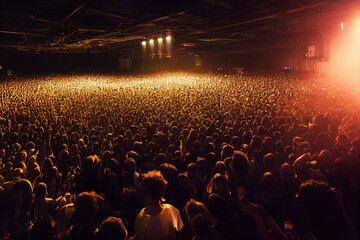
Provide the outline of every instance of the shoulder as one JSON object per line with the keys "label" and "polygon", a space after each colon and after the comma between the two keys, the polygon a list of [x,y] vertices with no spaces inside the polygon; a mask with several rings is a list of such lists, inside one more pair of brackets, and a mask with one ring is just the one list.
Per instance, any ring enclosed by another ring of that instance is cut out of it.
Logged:
{"label": "shoulder", "polygon": [[163,206],[165,209],[167,211],[171,213],[171,215],[180,215],[180,213],[178,209],[170,204],[163,204]]}
{"label": "shoulder", "polygon": [[135,224],[137,225],[142,223],[145,219],[145,214],[146,216],[145,212],[145,208],[143,208],[138,214],[135,220]]}
{"label": "shoulder", "polygon": [[168,210],[179,212],[178,209],[170,204],[163,204],[163,207],[166,209],[170,209]]}

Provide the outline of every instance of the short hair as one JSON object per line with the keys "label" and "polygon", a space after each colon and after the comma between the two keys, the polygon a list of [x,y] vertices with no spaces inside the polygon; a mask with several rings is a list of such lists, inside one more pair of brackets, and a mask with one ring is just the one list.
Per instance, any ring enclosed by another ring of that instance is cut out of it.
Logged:
{"label": "short hair", "polygon": [[124,169],[130,173],[134,173],[136,170],[136,163],[134,159],[132,158],[127,158],[124,163]]}
{"label": "short hair", "polygon": [[193,199],[190,199],[187,203],[185,207],[185,211],[187,216],[191,219],[200,214],[205,214],[205,213],[207,210],[206,206],[201,202],[199,202]]}
{"label": "short hair", "polygon": [[77,197],[75,201],[75,210],[74,217],[76,221],[85,222],[89,221],[94,220],[95,215],[98,204],[97,199],[98,201],[98,195],[94,192],[81,192]]}
{"label": "short hair", "polygon": [[167,181],[164,178],[160,171],[154,170],[149,172],[142,175],[141,186],[148,190],[150,197],[155,201],[161,200],[164,193],[167,185]]}
{"label": "short hair", "polygon": [[47,191],[47,185],[45,183],[41,182],[39,184],[34,187],[33,193],[34,193],[36,197],[45,198]]}
{"label": "short hair", "polygon": [[97,231],[95,236],[95,240],[125,240],[127,236],[128,233],[121,219],[114,217],[109,217],[103,221],[99,227],[98,231]]}

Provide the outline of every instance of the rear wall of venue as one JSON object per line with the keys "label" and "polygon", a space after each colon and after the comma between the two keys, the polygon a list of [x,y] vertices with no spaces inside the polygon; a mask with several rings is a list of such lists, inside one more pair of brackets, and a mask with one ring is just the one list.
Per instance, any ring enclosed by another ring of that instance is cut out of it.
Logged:
{"label": "rear wall of venue", "polygon": [[93,72],[100,72],[109,73],[129,71],[136,72],[147,72],[188,70],[193,71],[212,71],[220,67],[226,69],[231,69],[237,67],[243,67],[250,70],[278,70],[287,67],[297,70],[303,70],[304,57],[297,47],[281,47],[283,48],[264,49],[242,52],[216,53],[198,54],[189,52],[174,54],[169,58],[150,57],[150,56],[145,57],[137,55],[133,56],[125,56],[117,54],[107,53],[64,54],[43,54],[19,53],[12,51],[3,51],[0,55],[0,64],[5,69],[11,69],[15,74],[70,73]]}
{"label": "rear wall of venue", "polygon": [[51,73],[68,73],[89,71],[104,72],[110,72],[116,70],[118,67],[119,56],[110,54],[45,54],[19,53],[12,51],[3,51],[0,55],[0,64],[5,68],[11,69],[15,74],[28,74]]}

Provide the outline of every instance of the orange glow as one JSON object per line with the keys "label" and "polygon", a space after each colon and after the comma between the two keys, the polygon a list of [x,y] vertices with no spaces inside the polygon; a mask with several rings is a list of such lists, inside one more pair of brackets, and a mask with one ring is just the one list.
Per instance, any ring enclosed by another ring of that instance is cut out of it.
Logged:
{"label": "orange glow", "polygon": [[154,40],[152,39],[148,42],[151,44],[155,43],[154,42]]}
{"label": "orange glow", "polygon": [[360,38],[359,34],[360,36],[360,18],[358,19],[357,20],[355,24],[355,32],[358,38],[358,40],[360,40],[359,38]]}
{"label": "orange glow", "polygon": [[146,41],[142,41],[142,46],[146,46]]}
{"label": "orange glow", "polygon": [[171,36],[167,36],[166,39],[168,41],[172,40],[171,39]]}
{"label": "orange glow", "polygon": [[159,37],[161,38],[158,38],[158,42],[161,43],[163,42],[163,38]]}
{"label": "orange glow", "polygon": [[318,67],[318,71],[326,73],[340,77],[341,81],[349,83],[360,87],[360,20],[359,14],[356,13],[357,17],[349,18],[345,21],[341,22],[340,26],[342,31],[335,33],[329,37],[330,41],[329,50],[329,62],[320,63]]}

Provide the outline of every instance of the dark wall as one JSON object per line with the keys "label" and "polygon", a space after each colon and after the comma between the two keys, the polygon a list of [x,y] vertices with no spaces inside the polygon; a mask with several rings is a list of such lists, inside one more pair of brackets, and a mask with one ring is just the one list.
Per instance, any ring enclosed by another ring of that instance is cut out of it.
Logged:
{"label": "dark wall", "polygon": [[2,51],[0,55],[0,64],[5,68],[11,69],[16,74],[24,74],[47,73],[67,73],[89,71],[110,72],[118,69],[118,56],[109,54],[40,54],[20,53],[12,51]]}
{"label": "dark wall", "polygon": [[228,68],[243,67],[249,69],[256,70],[277,69],[281,69],[287,66],[298,69],[301,64],[302,52],[296,45],[291,47],[287,47],[270,49],[265,49],[254,51],[239,53],[216,54],[203,57],[203,63],[204,67],[219,68],[217,67]]}
{"label": "dark wall", "polygon": [[[88,72],[114,72],[125,71],[148,72],[179,70],[214,70],[219,67],[226,69],[231,69],[235,67],[243,67],[250,70],[277,70],[289,65],[292,69],[300,69],[303,64],[301,60],[304,56],[303,52],[296,46],[286,47],[282,47],[241,52],[236,51],[223,54],[211,54],[211,53],[200,55],[190,54],[173,54],[170,59],[165,57],[153,56],[155,57],[137,55],[134,57],[128,57],[115,54],[36,54],[29,54],[10,51],[4,52],[0,55],[0,64],[5,68],[12,69],[15,74],[61,73]],[[130,65],[129,69],[125,68]]]}

